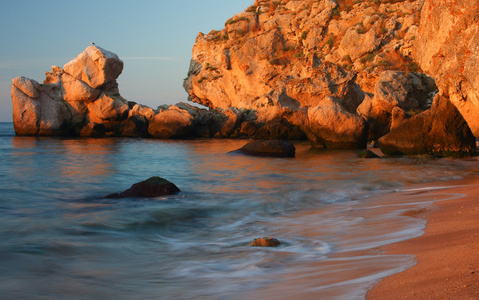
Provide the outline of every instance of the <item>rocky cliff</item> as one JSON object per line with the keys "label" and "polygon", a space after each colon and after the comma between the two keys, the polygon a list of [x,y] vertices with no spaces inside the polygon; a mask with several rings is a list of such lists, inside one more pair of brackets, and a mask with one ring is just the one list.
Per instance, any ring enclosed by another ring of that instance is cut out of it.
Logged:
{"label": "rocky cliff", "polygon": [[479,59],[478,6],[476,2],[444,0],[375,0],[363,1],[341,0],[258,0],[245,11],[226,21],[224,30],[199,33],[193,47],[191,63],[184,85],[190,100],[208,107],[200,109],[184,103],[154,109],[127,101],[121,97],[116,80],[122,71],[123,63],[115,54],[95,46],[90,47],[62,68],[54,66],[42,85],[24,77],[14,78],[12,88],[14,124],[17,135],[148,136],[158,138],[215,137],[248,137],[258,139],[301,139],[307,136],[315,147],[338,148],[365,148],[368,140],[378,140],[385,154],[441,154],[453,152],[468,153],[475,151],[475,137],[479,136],[479,123],[475,117],[479,109],[477,69]]}
{"label": "rocky cliff", "polygon": [[401,125],[379,140],[383,152],[390,154],[420,154],[424,153],[446,155],[467,155],[476,150],[475,137],[479,137],[479,121],[477,117],[479,112],[479,2],[475,1],[426,0],[422,9],[420,25],[412,54],[422,69],[429,73],[435,78],[439,91],[434,100],[434,104],[432,109],[418,115]]}
{"label": "rocky cliff", "polygon": [[[333,147],[364,147],[368,134],[370,139],[375,139],[390,131],[394,106],[406,111],[423,110],[427,108],[428,95],[436,89],[433,81],[425,75],[411,73],[420,69],[411,59],[412,45],[418,30],[419,13],[424,1],[340,1],[282,0],[278,1],[257,1],[245,11],[226,21],[224,29],[206,34],[199,33],[193,48],[190,70],[184,85],[192,101],[214,108],[238,107],[255,110],[258,122],[265,122],[278,117],[300,126],[318,146]],[[388,70],[403,71],[394,73],[382,74]]]}
{"label": "rocky cliff", "polygon": [[415,45],[414,57],[424,71],[432,75],[436,80],[440,95],[444,98],[448,98],[456,107],[467,122],[476,137],[479,137],[479,120],[478,116],[479,110],[479,2],[463,0],[458,1],[446,0],[426,0],[422,10],[420,28]]}

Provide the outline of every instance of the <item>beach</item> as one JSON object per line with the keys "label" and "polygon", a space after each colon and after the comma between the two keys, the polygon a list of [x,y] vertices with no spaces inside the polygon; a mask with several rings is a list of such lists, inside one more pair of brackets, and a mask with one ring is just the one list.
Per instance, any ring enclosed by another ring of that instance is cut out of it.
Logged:
{"label": "beach", "polygon": [[[393,244],[380,248],[388,254],[411,254],[416,256],[417,264],[411,268],[383,279],[367,293],[367,299],[479,299],[479,205],[479,178],[471,178],[458,181],[449,181],[451,187],[442,189],[440,193],[460,196],[450,200],[435,202],[431,209],[424,209],[410,212],[410,216],[427,219],[425,234],[416,238]],[[421,191],[425,197],[429,197],[429,193],[437,193],[437,191]]]}

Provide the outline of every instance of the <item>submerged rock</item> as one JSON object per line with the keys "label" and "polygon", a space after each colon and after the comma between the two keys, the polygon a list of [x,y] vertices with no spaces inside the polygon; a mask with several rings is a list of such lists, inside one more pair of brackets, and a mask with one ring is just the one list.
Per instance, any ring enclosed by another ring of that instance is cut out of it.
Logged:
{"label": "submerged rock", "polygon": [[287,141],[281,140],[265,140],[267,141],[260,140],[256,140],[248,143],[241,148],[236,151],[249,155],[256,156],[281,157],[295,157],[295,146],[291,143]]}
{"label": "submerged rock", "polygon": [[380,158],[380,156],[369,150],[363,150],[359,153],[358,153],[357,157],[360,158]]}
{"label": "submerged rock", "polygon": [[255,247],[276,247],[280,245],[280,241],[278,239],[274,238],[266,237],[262,237],[264,238],[257,238],[252,241],[249,245]]}
{"label": "submerged rock", "polygon": [[127,190],[123,192],[108,195],[106,198],[125,198],[150,197],[157,197],[169,195],[179,193],[180,189],[174,184],[163,178],[155,176],[148,179],[144,181],[134,184]]}

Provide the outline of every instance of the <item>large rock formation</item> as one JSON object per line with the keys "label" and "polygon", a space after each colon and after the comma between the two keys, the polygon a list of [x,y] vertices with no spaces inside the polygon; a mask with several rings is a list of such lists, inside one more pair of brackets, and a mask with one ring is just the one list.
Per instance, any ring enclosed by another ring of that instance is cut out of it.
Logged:
{"label": "large rock formation", "polygon": [[397,127],[400,115],[404,116],[410,111],[414,112],[426,110],[430,105],[428,99],[432,99],[431,95],[435,93],[436,87],[432,79],[423,74],[405,73],[398,71],[384,71],[380,76],[374,87],[374,94],[367,93],[365,99],[357,109],[357,113],[367,121],[370,125],[369,132],[369,138],[375,140],[388,133],[393,127]]}
{"label": "large rock formation", "polygon": [[407,121],[379,140],[381,150],[387,154],[437,154],[445,156],[459,156],[468,155],[476,150],[476,142],[475,137],[479,137],[479,122],[477,117],[479,110],[479,7],[478,1],[426,0],[422,10],[417,40],[414,46],[414,55],[421,67],[435,78],[439,90],[431,110],[418,115]]}
{"label": "large rock formation", "polygon": [[[173,105],[163,105],[155,109],[126,100],[120,94],[116,80],[123,70],[123,63],[116,54],[96,46],[90,46],[62,68],[53,65],[52,71],[46,73],[46,78],[43,84],[24,77],[14,77],[11,92],[13,107],[14,128],[17,135],[69,135],[98,137],[113,136],[168,138],[215,137],[251,137],[255,135],[270,135],[264,138],[304,138],[304,133],[296,126],[288,124],[288,129],[283,126],[278,127],[275,121],[271,124],[258,121],[256,115],[247,110],[231,108],[212,110],[201,109],[184,103]],[[248,122],[256,124],[248,131],[242,132],[242,122]]]}
{"label": "large rock formation", "polygon": [[[347,6],[345,1],[324,0],[320,1],[296,0],[277,1],[258,1],[244,12],[237,15],[227,21],[223,30],[206,34],[199,33],[193,48],[190,68],[184,86],[192,101],[214,108],[228,108],[232,107],[253,110],[259,122],[268,122],[282,118],[294,125],[300,126],[312,141],[314,146],[333,148],[364,148],[368,137],[368,125],[362,118],[374,121],[377,116],[368,112],[359,114],[355,112],[366,96],[356,81],[359,73],[359,80],[367,92],[371,81],[375,82],[383,70],[401,68],[405,71],[415,71],[415,66],[408,57],[411,42],[417,29],[415,25],[422,0],[391,4],[387,3],[365,2]],[[393,107],[402,105],[409,109],[408,104],[398,102],[387,108],[388,118],[375,126],[380,134],[388,133],[391,122],[390,117]],[[409,85],[404,94],[408,96],[413,88]]]}
{"label": "large rock formation", "polygon": [[63,69],[56,66],[52,66],[52,71],[46,73],[46,78],[43,84],[23,77],[13,78],[12,93],[14,127],[17,135],[101,135],[106,134],[117,135],[121,134],[121,122],[127,119],[129,107],[127,101],[120,96],[116,79],[122,73],[123,63],[116,54],[95,46],[90,46],[77,57],[65,65]]}
{"label": "large rock formation", "polygon": [[[199,33],[193,48],[191,64],[184,86],[191,100],[209,107],[202,109],[183,103],[161,106],[155,109],[127,101],[120,95],[116,79],[121,73],[124,64],[115,54],[92,45],[62,68],[54,66],[42,85],[24,77],[13,78],[12,95],[15,132],[20,135],[142,136],[160,138],[186,138],[197,137],[275,139],[300,139],[307,136],[315,147],[338,148],[364,148],[368,139],[377,139],[391,132],[382,142],[385,153],[433,153],[453,151],[473,152],[472,141],[462,121],[462,116],[475,134],[479,137],[479,122],[475,117],[479,108],[478,87],[479,55],[478,6],[476,2],[444,0],[374,1],[296,0],[256,1],[250,8],[226,21],[224,29],[206,34]],[[414,147],[421,150],[394,150],[403,140],[407,145],[413,137],[428,141],[426,146]],[[439,86],[439,95],[432,110],[420,113],[429,108],[437,88],[431,77],[416,72],[421,70],[410,58],[416,58],[422,68],[433,76]],[[404,129],[417,131],[407,140],[397,133]],[[422,20],[419,28],[419,13],[422,8]],[[454,111],[450,100],[460,113]]]}
{"label": "large rock formation", "polygon": [[387,155],[410,155],[427,154],[441,156],[470,156],[476,149],[476,140],[466,122],[454,105],[446,98],[436,95],[431,109],[419,114],[403,123],[388,134],[379,139],[379,145],[383,153]]}
{"label": "large rock formation", "polygon": [[479,137],[479,80],[479,2],[464,0],[426,0],[421,14],[421,20],[415,44],[414,56],[423,70],[435,77],[442,98],[449,98],[459,111],[467,122],[475,136]]}

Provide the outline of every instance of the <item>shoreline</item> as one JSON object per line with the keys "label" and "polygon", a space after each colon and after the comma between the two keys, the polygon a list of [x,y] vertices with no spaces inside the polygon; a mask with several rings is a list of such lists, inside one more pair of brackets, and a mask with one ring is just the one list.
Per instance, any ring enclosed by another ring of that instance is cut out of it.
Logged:
{"label": "shoreline", "polygon": [[[443,187],[445,182],[437,186],[440,194],[463,194],[463,196],[447,200],[441,200],[434,202],[431,209],[419,209],[407,215],[427,220],[425,233],[418,237],[387,245],[379,248],[386,255],[414,255],[416,264],[410,268],[382,279],[368,290],[365,299],[479,299],[479,226],[479,176],[465,179],[446,181],[454,184]],[[427,190],[415,189],[410,192],[427,193]]]}

